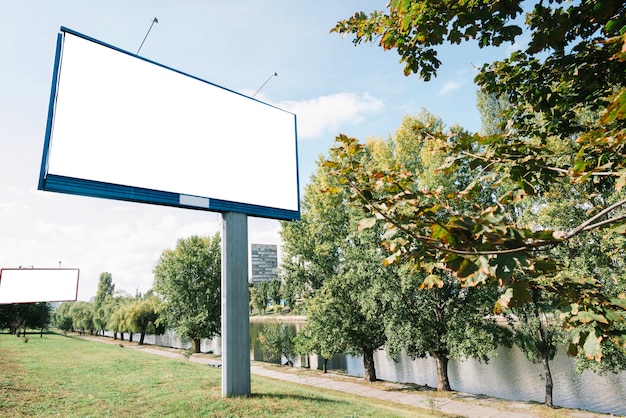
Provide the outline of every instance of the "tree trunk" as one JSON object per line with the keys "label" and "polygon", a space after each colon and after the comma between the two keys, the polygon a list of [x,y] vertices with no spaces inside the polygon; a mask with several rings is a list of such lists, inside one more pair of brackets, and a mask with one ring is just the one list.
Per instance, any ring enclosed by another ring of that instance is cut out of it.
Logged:
{"label": "tree trunk", "polygon": [[323,373],[327,373],[327,365],[328,359],[324,357],[323,360]]}
{"label": "tree trunk", "polygon": [[129,342],[133,342],[133,332],[129,332]]}
{"label": "tree trunk", "polygon": [[447,356],[436,351],[433,355],[435,359],[436,363],[437,375],[438,384],[437,389],[439,391],[451,391],[448,375],[448,364],[449,360]]}
{"label": "tree trunk", "polygon": [[120,340],[123,341],[124,341],[124,333],[122,332],[120,332]]}
{"label": "tree trunk", "polygon": [[145,332],[143,332],[140,334],[140,338],[138,343],[139,345],[143,345],[144,343]]}
{"label": "tree trunk", "polygon": [[544,367],[545,377],[545,383],[546,381],[545,388],[546,391],[545,396],[545,406],[552,408],[553,406],[553,382],[550,369],[548,357],[544,355],[542,361]]}
{"label": "tree trunk", "polygon": [[117,340],[117,332],[113,332],[113,339],[116,340]]}
{"label": "tree trunk", "polygon": [[371,347],[365,346],[363,348],[364,379],[367,382],[372,382],[377,381],[376,373],[375,369],[374,356],[373,358],[374,351]]}
{"label": "tree trunk", "polygon": [[194,347],[194,353],[200,353],[201,341],[199,338],[195,338],[193,339]]}

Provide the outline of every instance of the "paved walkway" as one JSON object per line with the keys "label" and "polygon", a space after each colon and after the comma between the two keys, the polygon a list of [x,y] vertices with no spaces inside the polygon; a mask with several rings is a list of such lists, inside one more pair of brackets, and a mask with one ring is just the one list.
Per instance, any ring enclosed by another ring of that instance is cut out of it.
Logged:
{"label": "paved walkway", "polygon": [[[540,413],[531,410],[536,403],[509,401],[477,395],[455,392],[446,397],[438,397],[409,390],[412,386],[389,382],[376,382],[371,385],[358,378],[331,373],[324,374],[320,372],[297,368],[289,368],[253,361],[251,365],[251,373],[260,376],[329,390],[333,390],[369,398],[377,398],[383,400],[467,418],[488,418],[495,417],[518,418],[537,418],[549,416],[550,412]],[[148,353],[179,359],[184,359],[182,350],[159,348],[107,338],[83,336],[83,338],[106,343],[121,345]],[[611,417],[612,415],[565,409],[557,409],[558,415],[578,418]],[[215,367],[221,367],[219,359],[212,355],[200,354],[193,354],[188,360]]]}

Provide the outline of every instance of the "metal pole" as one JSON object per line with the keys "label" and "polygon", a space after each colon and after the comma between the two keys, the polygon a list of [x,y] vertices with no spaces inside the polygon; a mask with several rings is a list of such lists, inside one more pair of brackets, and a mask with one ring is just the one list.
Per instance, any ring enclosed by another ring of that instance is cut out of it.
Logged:
{"label": "metal pole", "polygon": [[247,396],[251,395],[250,372],[250,338],[249,315],[248,262],[248,247],[247,214],[227,212],[222,214],[223,219],[222,250],[221,308],[222,340],[222,397]]}
{"label": "metal pole", "polygon": [[136,53],[136,55],[138,55],[142,47],[150,32],[154,24],[154,23],[158,23],[158,19],[155,17],[152,22],[145,36],[138,49]]}

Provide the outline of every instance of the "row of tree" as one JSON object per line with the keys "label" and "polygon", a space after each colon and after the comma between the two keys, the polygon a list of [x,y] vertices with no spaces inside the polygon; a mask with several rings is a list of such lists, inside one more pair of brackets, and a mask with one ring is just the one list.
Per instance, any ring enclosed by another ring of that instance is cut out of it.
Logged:
{"label": "row of tree", "polygon": [[[415,357],[430,355],[437,361],[440,389],[448,390],[446,367],[448,359],[469,356],[483,358],[498,344],[516,342],[531,360],[543,362],[546,380],[546,404],[552,405],[552,385],[549,364],[561,337],[569,342],[569,353],[585,359],[580,364],[602,370],[615,370],[626,366],[626,278],[623,254],[626,211],[626,4],[612,1],[531,1],[460,2],[449,0],[434,2],[392,0],[381,11],[359,12],[337,24],[333,31],[354,37],[354,43],[375,42],[387,50],[397,50],[407,74],[415,73],[428,82],[441,66],[436,50],[444,43],[458,44],[476,39],[480,47],[518,41],[521,35],[531,40],[525,46],[512,52],[505,60],[485,64],[476,76],[483,119],[483,132],[471,133],[459,127],[445,128],[442,121],[426,113],[405,119],[393,137],[362,142],[341,134],[327,157],[321,159],[304,197],[302,223],[283,223],[287,291],[309,295],[307,334],[310,347],[324,356],[341,351],[362,351],[367,375],[374,379],[371,351],[385,344],[391,353],[403,352]],[[497,326],[496,316],[509,319],[511,327]]]}
{"label": "row of tree", "polygon": [[0,304],[0,331],[6,330],[11,334],[16,334],[19,336],[26,333],[27,329],[39,329],[41,334],[49,325],[51,320],[52,305],[48,303],[33,303],[31,304]]}
{"label": "row of tree", "polygon": [[143,345],[145,334],[161,334],[167,329],[174,329],[179,336],[192,340],[195,352],[200,352],[200,341],[204,338],[211,338],[220,333],[220,305],[221,253],[220,238],[218,234],[212,237],[193,236],[178,240],[175,249],[165,249],[153,268],[154,278],[153,288],[143,295],[138,294],[133,297],[122,293],[116,293],[111,273],[105,272],[100,274],[97,292],[92,303],[80,301],[60,304],[54,312],[54,324],[63,331],[73,330],[82,333],[103,333],[108,330],[113,333],[113,338],[124,338],[124,333],[129,333],[131,341],[134,333],[140,334],[139,343]]}
{"label": "row of tree", "polygon": [[[376,380],[373,352],[383,346],[392,357],[404,353],[414,358],[430,356],[435,360],[438,374],[438,390],[450,390],[447,368],[448,360],[472,357],[487,361],[498,345],[516,344],[532,362],[542,362],[545,371],[546,404],[552,405],[552,379],[549,365],[558,347],[579,336],[584,323],[574,330],[565,326],[566,315],[576,308],[576,294],[567,300],[552,287],[557,285],[550,274],[525,272],[515,261],[496,267],[500,283],[491,286],[483,279],[470,286],[441,263],[425,266],[415,265],[405,253],[398,257],[393,247],[383,243],[402,230],[389,232],[388,225],[364,213],[361,203],[351,204],[351,191],[334,172],[338,151],[331,150],[329,159],[320,158],[317,170],[305,190],[301,221],[281,224],[284,247],[284,290],[294,292],[293,299],[305,295],[307,326],[295,339],[295,353],[314,352],[327,359],[339,353],[363,355],[366,380]],[[444,133],[444,123],[424,110],[419,116],[405,118],[393,136],[387,139],[371,139],[360,145],[358,169],[369,173],[389,167],[402,167],[414,174],[396,194],[409,193],[415,189],[432,191],[431,199],[460,214],[485,206],[494,199],[494,192],[487,188],[461,202],[446,201],[446,195],[466,189],[477,179],[470,165],[453,176],[438,169],[447,157],[440,137],[451,139],[463,131],[456,126]],[[553,248],[548,255],[558,261],[558,274],[573,281],[581,277],[592,277],[603,286],[595,292],[605,298],[622,298],[626,289],[626,267],[622,253],[625,243],[623,235],[606,231],[591,231],[566,246]],[[578,186],[563,184],[545,195],[501,206],[505,214],[518,222],[539,227],[564,227],[579,223],[589,208],[572,201],[582,192]],[[626,350],[611,339],[602,340],[603,361],[588,361],[581,351],[579,365],[597,370],[614,371],[626,368]],[[524,300],[517,303],[504,303],[512,298],[504,281],[514,275],[518,281],[512,286],[526,286]],[[393,215],[407,224],[412,220],[417,201],[395,208]],[[464,239],[442,231],[439,238],[443,241]],[[433,210],[429,216],[436,217],[443,208],[426,208],[421,204],[424,211]],[[373,175],[371,182],[385,182],[385,177]],[[609,200],[617,199],[610,190],[602,198]],[[493,101],[483,98],[483,103],[493,107]],[[544,285],[528,286],[531,279]],[[356,146],[356,142],[346,142],[345,146]]]}

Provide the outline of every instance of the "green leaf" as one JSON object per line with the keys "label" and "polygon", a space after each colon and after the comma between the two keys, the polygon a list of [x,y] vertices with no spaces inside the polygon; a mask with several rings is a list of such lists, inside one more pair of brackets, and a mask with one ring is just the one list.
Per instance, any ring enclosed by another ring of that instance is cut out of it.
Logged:
{"label": "green leaf", "polygon": [[498,254],[491,263],[496,265],[496,272],[497,278],[501,280],[506,283],[510,280],[513,275],[516,265],[516,259],[513,255],[509,254]]}
{"label": "green leaf", "polygon": [[622,89],[622,91],[618,94],[616,98],[608,107],[603,119],[603,123],[608,123],[612,122],[617,119],[622,120],[626,118],[626,89]]}
{"label": "green leaf", "polygon": [[474,262],[469,259],[465,258],[461,263],[457,271],[457,276],[462,279],[468,277],[479,270],[479,268]]}
{"label": "green leaf", "polygon": [[621,308],[626,310],[626,298],[613,298],[609,301],[614,305],[621,307]]}
{"label": "green leaf", "polygon": [[513,293],[511,301],[516,304],[520,304],[523,302],[528,302],[532,301],[532,299],[529,290],[529,285],[528,281],[524,280],[522,281],[517,281],[512,283],[512,287]]}

